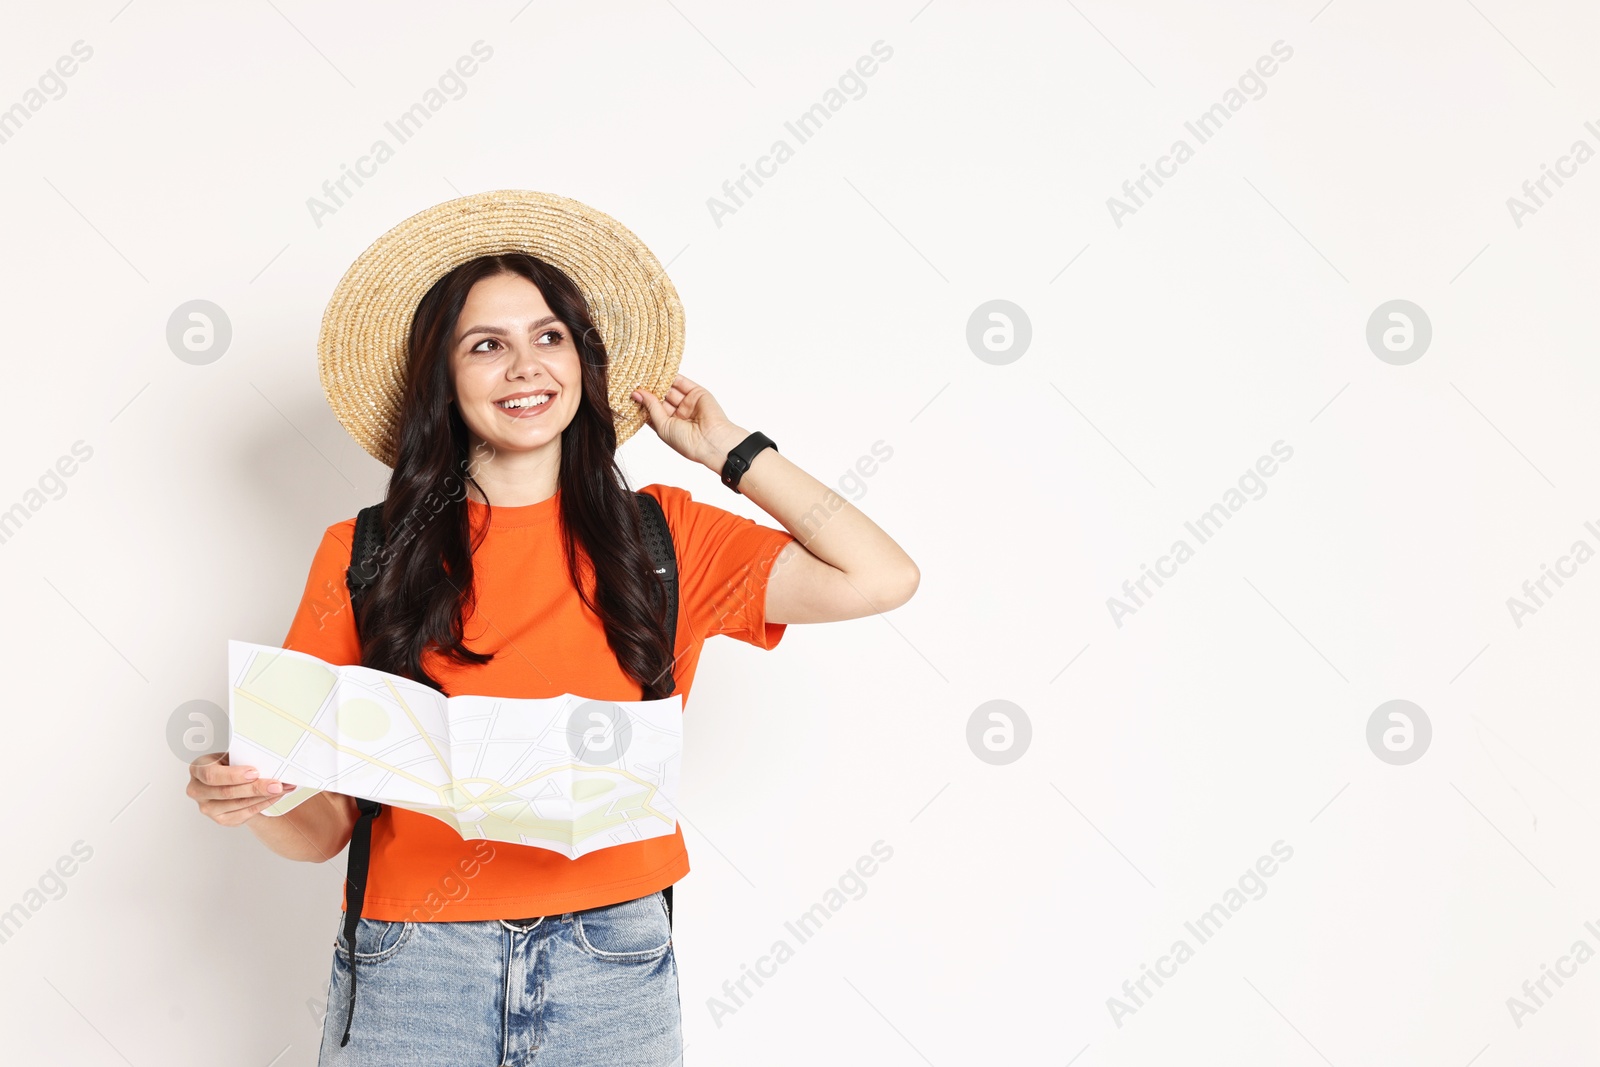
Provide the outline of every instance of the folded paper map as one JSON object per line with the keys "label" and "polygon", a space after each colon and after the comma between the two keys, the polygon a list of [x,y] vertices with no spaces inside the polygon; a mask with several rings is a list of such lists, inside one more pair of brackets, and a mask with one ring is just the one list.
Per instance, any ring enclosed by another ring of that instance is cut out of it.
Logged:
{"label": "folded paper map", "polygon": [[438,818],[467,839],[485,839],[546,848],[574,859],[595,850],[674,833],[682,735],[682,696],[646,701],[604,701],[570,694],[538,699],[443,694],[411,679],[358,666],[337,666],[302,652],[229,640],[229,762],[300,787],[262,813],[279,816],[322,789],[367,798]]}

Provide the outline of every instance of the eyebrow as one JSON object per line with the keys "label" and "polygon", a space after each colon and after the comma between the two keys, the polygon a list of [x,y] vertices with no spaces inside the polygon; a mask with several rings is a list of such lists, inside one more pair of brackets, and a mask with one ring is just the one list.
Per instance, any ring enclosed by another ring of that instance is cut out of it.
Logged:
{"label": "eyebrow", "polygon": [[[458,342],[475,333],[485,333],[500,336],[507,336],[509,332],[497,326],[487,325],[477,325],[459,333]],[[560,321],[556,315],[549,315],[530,324],[529,329],[530,333],[534,330],[552,323],[556,323]]]}

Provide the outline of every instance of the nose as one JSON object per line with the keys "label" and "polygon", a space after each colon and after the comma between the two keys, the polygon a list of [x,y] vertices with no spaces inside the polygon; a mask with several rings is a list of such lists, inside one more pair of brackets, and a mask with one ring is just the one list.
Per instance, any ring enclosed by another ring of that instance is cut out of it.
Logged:
{"label": "nose", "polygon": [[509,377],[531,379],[542,371],[542,362],[535,348],[530,345],[518,345],[514,350],[509,369]]}

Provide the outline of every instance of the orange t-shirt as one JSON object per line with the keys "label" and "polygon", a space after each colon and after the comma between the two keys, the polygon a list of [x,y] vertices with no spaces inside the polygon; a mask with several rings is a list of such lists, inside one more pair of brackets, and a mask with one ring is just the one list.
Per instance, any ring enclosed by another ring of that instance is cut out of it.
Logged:
{"label": "orange t-shirt", "polygon": [[[678,881],[690,870],[681,826],[673,834],[600,849],[574,860],[542,847],[463,838],[444,821],[388,804],[372,825],[370,870],[362,915],[381,920],[442,921],[512,918],[586,909],[640,897]],[[466,609],[463,633],[467,648],[495,655],[486,665],[465,665],[426,651],[423,663],[448,693],[543,699],[567,693],[603,700],[639,700],[642,690],[619,666],[598,616],[584,606],[566,570],[560,541],[559,492],[543,502],[514,508],[467,501],[474,538],[488,515],[490,529],[473,556],[476,609]],[[653,484],[642,489],[661,502],[678,560],[679,600],[673,673],[677,692],[687,702],[703,642],[712,635],[725,634],[764,649],[775,648],[787,628],[765,619],[766,586],[773,561],[793,536],[700,501],[679,487]],[[346,581],[355,524],[354,517],[327,528],[314,555],[305,591],[282,647],[311,654],[334,665],[358,665],[361,658]]]}

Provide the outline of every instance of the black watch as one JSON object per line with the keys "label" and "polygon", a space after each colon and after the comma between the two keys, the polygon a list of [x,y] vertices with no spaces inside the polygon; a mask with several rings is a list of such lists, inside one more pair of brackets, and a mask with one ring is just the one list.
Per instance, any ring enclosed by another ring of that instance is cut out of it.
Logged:
{"label": "black watch", "polygon": [[742,493],[737,487],[742,476],[750,467],[756,454],[768,447],[777,450],[776,443],[759,430],[752,433],[728,453],[721,472],[721,481],[729,488],[738,493]]}

